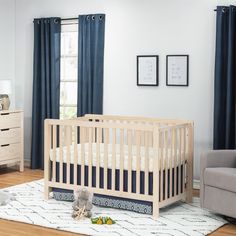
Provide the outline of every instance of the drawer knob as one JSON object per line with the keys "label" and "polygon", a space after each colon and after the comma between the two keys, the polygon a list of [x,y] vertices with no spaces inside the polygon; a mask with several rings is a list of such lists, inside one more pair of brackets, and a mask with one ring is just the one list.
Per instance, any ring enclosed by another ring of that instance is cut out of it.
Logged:
{"label": "drawer knob", "polygon": [[9,131],[9,127],[8,129],[1,129],[2,132],[7,131]]}
{"label": "drawer knob", "polygon": [[11,144],[3,144],[5,145],[1,145],[1,147],[11,146],[9,145]]}

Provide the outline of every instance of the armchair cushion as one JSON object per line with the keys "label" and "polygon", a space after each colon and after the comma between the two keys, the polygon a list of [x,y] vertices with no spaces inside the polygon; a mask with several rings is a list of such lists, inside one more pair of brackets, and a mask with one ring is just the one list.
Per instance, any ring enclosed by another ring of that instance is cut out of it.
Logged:
{"label": "armchair cushion", "polygon": [[236,193],[236,168],[229,168],[221,167],[223,168],[217,167],[219,168],[206,168],[204,172],[204,184],[210,186],[222,189]]}

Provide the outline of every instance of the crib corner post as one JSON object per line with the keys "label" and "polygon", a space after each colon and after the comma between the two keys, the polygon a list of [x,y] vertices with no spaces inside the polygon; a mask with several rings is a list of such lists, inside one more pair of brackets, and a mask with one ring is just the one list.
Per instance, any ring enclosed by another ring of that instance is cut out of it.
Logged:
{"label": "crib corner post", "polygon": [[153,205],[153,219],[156,220],[159,216],[159,160],[158,156],[159,152],[159,130],[156,126],[153,131],[153,140],[154,156],[154,160],[153,177],[153,201],[152,199]]}
{"label": "crib corner post", "polygon": [[186,202],[188,203],[192,203],[193,193],[193,181],[191,169],[190,171],[189,169],[187,181],[186,197]]}
{"label": "crib corner post", "polygon": [[47,200],[49,199],[49,195],[51,191],[51,188],[47,185],[45,183],[44,190],[44,199]]}
{"label": "crib corner post", "polygon": [[158,199],[154,199],[153,202],[153,209],[152,216],[154,220],[157,220],[159,216],[159,201],[156,200]]}
{"label": "crib corner post", "polygon": [[49,193],[51,188],[48,185],[48,183],[50,179],[50,171],[49,169],[50,165],[50,161],[49,152],[51,144],[50,141],[51,132],[49,122],[47,119],[44,122],[44,196],[47,201],[49,198]]}
{"label": "crib corner post", "polygon": [[194,142],[194,126],[193,121],[189,126],[189,154],[187,164],[188,165],[187,170],[188,170],[187,175],[187,182],[186,201],[187,203],[191,203],[192,202],[193,192],[193,164]]}

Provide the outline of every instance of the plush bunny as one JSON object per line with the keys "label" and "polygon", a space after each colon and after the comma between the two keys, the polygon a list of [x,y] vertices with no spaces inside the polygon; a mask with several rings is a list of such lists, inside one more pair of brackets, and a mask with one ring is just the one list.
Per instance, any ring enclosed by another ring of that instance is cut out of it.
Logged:
{"label": "plush bunny", "polygon": [[88,191],[89,190],[83,189],[78,189],[78,190],[74,192],[74,199],[75,199],[72,206],[73,210],[72,217],[76,219],[80,219],[82,217],[89,217],[89,219],[92,215],[92,211],[91,213],[92,207],[92,202],[93,194]]}

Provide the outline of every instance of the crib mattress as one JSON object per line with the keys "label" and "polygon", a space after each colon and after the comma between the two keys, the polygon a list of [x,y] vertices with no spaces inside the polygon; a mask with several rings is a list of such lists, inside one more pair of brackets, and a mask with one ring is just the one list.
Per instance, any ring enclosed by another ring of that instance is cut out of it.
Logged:
{"label": "crib mattress", "polygon": [[[154,159],[155,155],[153,147],[146,148],[141,146],[139,150],[137,150],[137,146],[133,145],[131,149],[132,153],[132,170],[136,170],[137,166],[137,161],[138,157],[137,153],[139,154],[141,162],[140,165],[140,170],[143,171],[145,170],[145,159],[147,155],[149,163],[148,165],[148,169],[151,173],[153,170],[154,164]],[[121,153],[123,153],[124,161],[123,166],[124,170],[128,170],[129,162],[129,149],[128,145],[123,145],[123,149],[121,152],[121,147],[118,143],[115,146],[116,151],[115,166],[116,169],[120,169],[121,165],[120,164],[121,157]],[[175,166],[175,164],[180,157],[178,149],[176,155],[176,160],[172,158],[173,154],[171,149],[167,149],[167,153],[164,148],[163,150],[160,148],[157,155],[163,155],[163,161],[167,166],[167,168],[171,168]],[[84,145],[79,144],[77,145],[78,161],[77,165],[81,165],[81,156],[82,147],[84,150],[84,161],[85,165],[89,165],[89,144],[85,143]],[[69,163],[74,164],[74,145],[69,146],[69,153],[65,145],[62,149],[62,159],[63,163],[67,163],[67,159],[69,156]],[[104,167],[105,154],[106,148],[104,143],[100,143],[99,148],[99,160],[100,158],[99,165],[100,167]],[[96,153],[97,147],[97,143],[92,143],[91,153],[92,157],[92,166],[96,166],[98,158]],[[112,169],[112,159],[113,155],[112,150],[112,144],[107,144],[107,153],[108,163],[107,161],[108,168]],[[60,162],[60,148],[55,148],[56,158],[56,162]],[[50,160],[53,161],[54,154],[54,150],[52,148],[50,151]],[[181,164],[185,163],[182,159]],[[70,155],[67,157],[67,153]],[[162,165],[159,163],[159,167]],[[183,152],[181,156],[183,157]]]}

